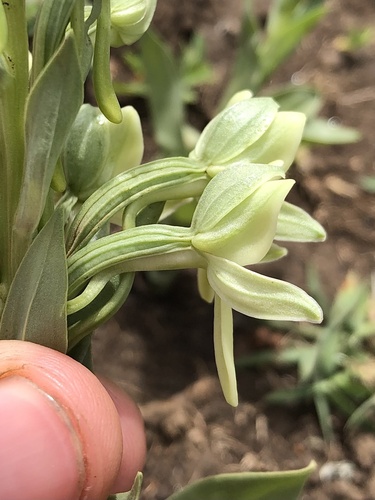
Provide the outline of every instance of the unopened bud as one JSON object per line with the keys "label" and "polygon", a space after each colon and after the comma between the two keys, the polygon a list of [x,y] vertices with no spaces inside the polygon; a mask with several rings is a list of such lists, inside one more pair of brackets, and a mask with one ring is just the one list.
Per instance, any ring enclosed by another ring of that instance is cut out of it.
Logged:
{"label": "unopened bud", "polygon": [[110,144],[110,136],[108,128],[106,125],[107,121],[99,109],[88,104],[83,104],[80,110],[73,125],[64,147],[62,155],[62,160],[68,187],[79,199],[84,200],[91,194],[104,182],[110,178],[111,173],[106,171]]}

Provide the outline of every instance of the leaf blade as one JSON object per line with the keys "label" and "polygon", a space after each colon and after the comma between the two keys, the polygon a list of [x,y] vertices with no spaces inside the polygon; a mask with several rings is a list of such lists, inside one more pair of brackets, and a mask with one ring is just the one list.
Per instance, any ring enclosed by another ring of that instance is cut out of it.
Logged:
{"label": "leaf blade", "polygon": [[19,268],[12,283],[4,309],[0,329],[0,338],[24,340],[38,343],[62,352],[66,352],[67,346],[66,302],[67,292],[67,273],[64,240],[64,222],[62,212],[57,211],[50,219],[32,243]]}

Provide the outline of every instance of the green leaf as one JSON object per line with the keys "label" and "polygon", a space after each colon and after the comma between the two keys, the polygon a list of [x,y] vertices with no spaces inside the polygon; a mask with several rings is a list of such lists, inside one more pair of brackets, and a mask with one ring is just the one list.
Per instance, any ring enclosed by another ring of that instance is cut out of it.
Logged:
{"label": "green leaf", "polygon": [[261,31],[258,21],[253,12],[252,2],[244,2],[246,11],[243,15],[241,29],[238,42],[238,48],[236,52],[235,59],[230,79],[228,84],[221,99],[221,104],[220,108],[224,107],[224,104],[236,93],[245,89],[250,89],[254,92],[258,92],[260,82],[258,72],[260,66],[256,50],[257,39],[259,38]]}
{"label": "green leaf", "polygon": [[280,111],[295,111],[304,113],[308,119],[314,118],[321,109],[323,105],[323,101],[322,98],[315,89],[307,86],[286,85],[274,92],[272,92],[272,96],[280,106]]}
{"label": "green leaf", "polygon": [[75,2],[75,0],[44,0],[38,14],[34,32],[33,49],[32,80],[33,82],[56,51],[62,40]]}
{"label": "green leaf", "polygon": [[370,193],[375,193],[375,176],[361,176],[359,182],[361,188]]}
{"label": "green leaf", "polygon": [[273,6],[268,17],[267,30],[267,38],[259,44],[257,52],[262,66],[263,80],[275,70],[280,64],[295,48],[300,42],[317,23],[326,12],[325,6],[315,5],[316,1],[304,9],[299,1],[281,0],[273,3]]}
{"label": "green leaf", "polygon": [[8,33],[8,29],[6,17],[3,2],[1,2],[0,5],[0,54],[2,54],[7,42]]}
{"label": "green leaf", "polygon": [[185,153],[182,140],[181,129],[185,119],[184,114],[183,85],[177,63],[174,59],[169,47],[165,44],[153,33],[147,32],[140,41],[143,62],[145,71],[151,114],[156,141],[167,153],[176,155]]}
{"label": "green leaf", "polygon": [[303,135],[303,140],[308,142],[327,145],[332,144],[347,144],[356,142],[360,140],[361,136],[360,132],[352,127],[348,127],[336,124],[326,119],[317,118],[307,122]]}
{"label": "green leaf", "polygon": [[188,486],[183,490],[172,495],[168,500],[226,500],[230,499],[241,500],[297,500],[303,486],[308,477],[315,468],[315,463],[311,462],[308,466],[303,469],[294,471],[276,472],[253,472],[226,474],[211,476],[196,482]]}
{"label": "green leaf", "polygon": [[31,89],[27,105],[25,126],[26,132],[26,154],[24,175],[20,199],[15,222],[15,231],[28,242],[36,229],[44,209],[53,174],[64,142],[77,114],[83,99],[83,89],[80,65],[76,49],[74,38],[69,36],[55,55],[46,66]]}
{"label": "green leaf", "polygon": [[110,496],[108,500],[139,500],[141,492],[141,488],[143,480],[143,474],[140,472],[138,472],[134,481],[131,489],[129,492],[119,493]]}
{"label": "green leaf", "polygon": [[62,211],[57,210],[32,243],[19,268],[12,283],[5,306],[0,327],[0,338],[25,340],[41,344],[62,352],[66,352],[67,342],[66,308],[67,278],[64,233],[64,223]]}

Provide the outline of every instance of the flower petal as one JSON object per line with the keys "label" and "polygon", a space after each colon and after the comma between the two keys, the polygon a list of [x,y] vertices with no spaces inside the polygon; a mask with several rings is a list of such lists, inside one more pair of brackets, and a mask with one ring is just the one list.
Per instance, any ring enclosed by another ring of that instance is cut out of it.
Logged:
{"label": "flower petal", "polygon": [[233,320],[231,307],[228,305],[217,296],[215,296],[214,315],[214,343],[215,359],[219,378],[225,399],[231,406],[238,406],[238,400],[236,376],[235,369],[233,351]]}
{"label": "flower petal", "polygon": [[277,113],[278,105],[272,98],[265,97],[242,100],[225,109],[212,120],[208,124],[203,131],[191,155],[191,156],[208,164],[223,164],[228,162],[261,137],[272,123]]}
{"label": "flower petal", "polygon": [[232,159],[233,162],[244,160],[250,161],[256,163],[263,163],[267,164],[277,160],[282,160],[285,172],[288,170],[294,159],[302,138],[306,117],[303,113],[295,112],[278,112],[270,127],[266,131],[258,140],[242,152],[239,156]]}
{"label": "flower petal", "polygon": [[[250,196],[237,206],[227,215],[220,220],[212,230],[196,234],[192,239],[192,245],[200,251],[229,259],[242,265],[256,264],[266,255],[272,244],[275,235],[280,208],[286,196],[294,183],[290,178],[286,180],[272,180],[263,184]],[[215,212],[220,211],[216,208]]]}
{"label": "flower petal", "polygon": [[283,281],[260,275],[233,262],[222,258],[206,254],[205,256],[208,260],[207,277],[209,282],[216,293],[234,309],[246,315],[260,319],[277,320],[307,321],[315,323],[321,322],[323,317],[322,310],[315,300],[297,286]]}
{"label": "flower petal", "polygon": [[229,167],[218,174],[208,183],[201,196],[193,216],[191,227],[195,233],[203,233],[211,230],[220,223],[220,221],[245,200],[249,198],[256,190],[266,182],[272,179],[280,179],[284,177],[284,173],[282,167],[275,165],[251,164],[246,163],[233,167]]}
{"label": "flower petal", "polygon": [[283,241],[308,242],[315,242],[324,241],[326,237],[326,233],[323,227],[304,210],[296,206],[286,202],[284,202],[281,208],[278,219],[275,239]]}
{"label": "flower petal", "polygon": [[207,273],[206,269],[200,268],[199,267],[197,274],[198,290],[200,295],[202,299],[209,303],[212,303],[214,299],[214,292],[207,279]]}

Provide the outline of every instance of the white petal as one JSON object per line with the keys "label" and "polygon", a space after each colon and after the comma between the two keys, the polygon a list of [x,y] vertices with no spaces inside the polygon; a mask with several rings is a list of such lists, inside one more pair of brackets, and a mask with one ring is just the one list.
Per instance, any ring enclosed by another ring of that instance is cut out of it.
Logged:
{"label": "white petal", "polygon": [[200,295],[202,299],[209,303],[212,303],[214,298],[214,292],[207,279],[207,273],[206,269],[200,268],[199,267],[197,274],[198,290]]}
{"label": "white petal", "polygon": [[286,202],[284,202],[281,208],[278,219],[275,239],[283,241],[312,242],[324,241],[326,237],[326,233],[323,227],[304,210],[296,206]]}
{"label": "white petal", "polygon": [[208,281],[217,294],[234,309],[248,316],[261,319],[276,320],[309,321],[315,323],[321,322],[323,317],[322,310],[315,300],[297,286],[283,281],[263,276],[240,266],[233,262],[216,256],[206,255],[209,264],[207,270]]}
{"label": "white petal", "polygon": [[269,250],[275,236],[279,212],[284,199],[295,182],[290,179],[285,180],[271,180],[260,186],[252,195],[237,206],[211,230],[197,234],[192,239],[192,245],[198,250],[228,259],[243,265],[255,264],[262,260]]}
{"label": "white petal", "polygon": [[225,399],[231,406],[238,406],[238,401],[237,386],[233,352],[233,322],[232,311],[229,305],[224,302],[217,296],[215,296],[214,317],[214,347],[216,364],[219,378]]}

